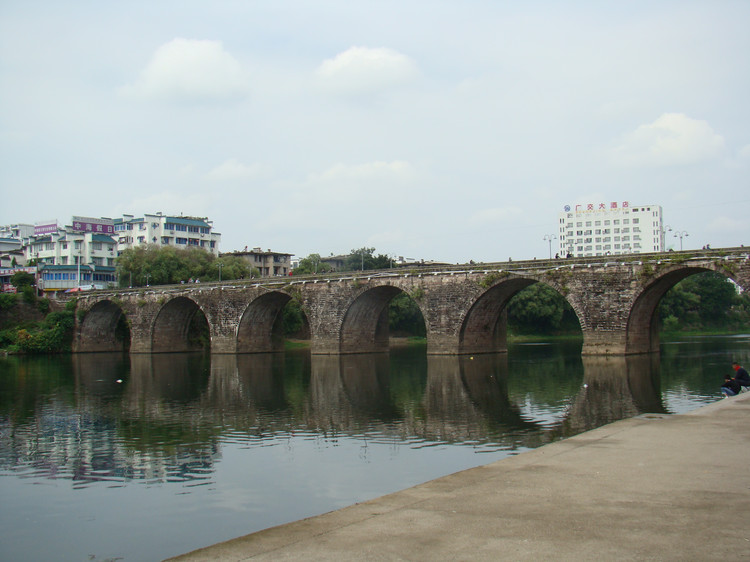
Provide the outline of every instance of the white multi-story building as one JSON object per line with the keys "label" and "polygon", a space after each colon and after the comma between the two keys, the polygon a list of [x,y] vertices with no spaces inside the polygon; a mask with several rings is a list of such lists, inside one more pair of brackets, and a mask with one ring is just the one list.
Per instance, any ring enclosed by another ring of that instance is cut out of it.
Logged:
{"label": "white multi-story building", "polygon": [[35,225],[35,233],[24,247],[25,259],[34,260],[39,270],[39,286],[46,292],[60,291],[88,285],[102,287],[114,285],[116,280],[115,274],[116,242],[111,236],[113,227],[111,219],[101,219],[73,217],[72,224],[64,227],[58,226],[57,221],[49,221]]}
{"label": "white multi-story building", "polygon": [[664,230],[661,205],[634,205],[626,202],[592,203],[573,207],[566,205],[563,212],[559,215],[559,227],[557,237],[560,256],[580,257],[645,253],[665,251]]}
{"label": "white multi-story building", "polygon": [[151,244],[159,246],[171,246],[182,249],[187,248],[200,248],[218,256],[221,234],[213,231],[213,223],[206,218],[179,216],[168,216],[161,213],[145,214],[141,217],[135,217],[131,215],[125,215],[121,218],[114,219],[114,235],[117,242],[117,255],[126,249],[142,245]]}
{"label": "white multi-story building", "polygon": [[0,238],[12,238],[24,242],[34,235],[34,225],[22,223],[15,223],[17,224],[5,225],[0,226]]}
{"label": "white multi-story building", "polygon": [[38,265],[68,265],[89,264],[99,266],[114,267],[116,258],[116,243],[112,236],[112,221],[108,220],[73,217],[72,225],[61,227],[54,222],[36,226],[36,233],[24,248],[26,260],[35,260]]}

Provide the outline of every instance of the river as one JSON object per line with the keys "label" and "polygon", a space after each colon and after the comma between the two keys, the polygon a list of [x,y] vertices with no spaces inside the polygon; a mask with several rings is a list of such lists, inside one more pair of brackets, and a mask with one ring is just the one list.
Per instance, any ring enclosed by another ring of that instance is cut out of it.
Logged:
{"label": "river", "polygon": [[344,507],[464,469],[484,464],[623,418],[641,414],[680,414],[722,398],[718,389],[734,358],[750,364],[750,334],[741,336],[688,337],[662,344],[660,355],[611,358],[580,357],[580,342],[511,344],[507,354],[466,357],[427,357],[424,347],[395,348],[384,355],[312,356],[305,350],[269,355],[160,354],[156,355],[85,354],[68,356],[0,358],[0,559],[17,561],[158,560],[268,527]]}

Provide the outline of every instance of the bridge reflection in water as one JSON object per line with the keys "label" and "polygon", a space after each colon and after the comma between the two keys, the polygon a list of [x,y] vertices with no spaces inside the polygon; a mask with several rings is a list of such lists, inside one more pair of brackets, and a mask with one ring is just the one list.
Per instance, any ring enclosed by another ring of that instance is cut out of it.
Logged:
{"label": "bridge reflection in water", "polygon": [[[159,559],[273,525],[322,513],[494,460],[628,416],[674,409],[673,394],[694,406],[717,399],[716,365],[746,355],[747,339],[672,346],[659,356],[581,357],[579,345],[515,345],[510,353],[455,356],[426,355],[424,348],[391,350],[387,355],[314,355],[306,351],[265,354],[78,354],[53,358],[0,358],[0,464],[3,501],[9,513],[0,541],[28,557],[36,559],[82,559],[91,553],[140,559]],[[43,528],[68,537],[65,556],[59,552],[61,541],[39,541],[37,532]],[[69,513],[91,514],[85,520]]]}
{"label": "bridge reflection in water", "polygon": [[555,398],[562,405],[554,415],[536,415],[537,407],[527,406],[525,378],[542,369],[548,385],[560,384],[552,368],[537,364],[528,371],[510,375],[508,354],[469,356],[390,356],[386,354],[322,356],[305,353],[232,355],[170,354],[137,355],[77,354],[72,357],[78,386],[85,387],[88,399],[103,398],[120,403],[110,413],[121,422],[138,420],[145,424],[178,425],[183,433],[193,428],[192,447],[205,439],[211,448],[224,430],[263,437],[293,431],[311,431],[331,435],[363,435],[410,441],[493,444],[496,448],[528,448],[641,413],[665,411],[660,394],[657,356],[582,357],[566,379],[568,387]]}

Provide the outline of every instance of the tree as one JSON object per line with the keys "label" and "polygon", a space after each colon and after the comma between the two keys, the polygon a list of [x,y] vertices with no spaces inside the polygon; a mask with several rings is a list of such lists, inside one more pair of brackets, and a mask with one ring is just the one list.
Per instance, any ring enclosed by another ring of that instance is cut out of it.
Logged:
{"label": "tree", "polygon": [[392,299],[389,305],[389,330],[391,334],[398,335],[407,335],[424,337],[426,334],[424,318],[416,302],[405,293],[400,293]]}
{"label": "tree", "polygon": [[658,306],[658,314],[665,331],[688,330],[698,330],[708,328],[730,328],[748,323],[748,315],[744,305],[746,298],[738,293],[735,285],[723,275],[713,272],[706,272],[688,277],[670,289],[664,296]]}
{"label": "tree", "polygon": [[296,275],[315,274],[328,272],[332,269],[330,265],[324,262],[319,254],[313,253],[304,258],[301,259],[298,266],[293,270],[293,274]]}
{"label": "tree", "polygon": [[391,260],[387,255],[381,254],[374,256],[375,248],[370,248],[364,247],[359,249],[352,249],[345,261],[344,267],[344,271],[370,270],[375,269],[384,269],[390,267]]}
{"label": "tree", "polygon": [[259,270],[256,268],[251,268],[248,261],[239,256],[226,255],[220,257],[211,263],[206,274],[203,276],[208,280],[224,280],[241,279],[259,277]]}
{"label": "tree", "polygon": [[580,327],[577,317],[567,301],[562,296],[549,286],[542,283],[535,283],[515,295],[508,304],[508,325],[515,333],[528,334],[548,334],[573,331],[579,331]]}
{"label": "tree", "polygon": [[11,276],[10,281],[11,284],[18,289],[22,289],[27,286],[29,287],[35,285],[35,279],[34,275],[24,271],[17,271]]}
{"label": "tree", "polygon": [[152,245],[126,249],[117,260],[117,270],[121,286],[140,285],[152,285],[175,284],[193,279],[202,279],[208,281],[221,279],[226,280],[249,278],[256,276],[248,263],[239,256],[223,256],[219,258],[208,252],[199,248],[178,249],[170,246],[161,247]]}

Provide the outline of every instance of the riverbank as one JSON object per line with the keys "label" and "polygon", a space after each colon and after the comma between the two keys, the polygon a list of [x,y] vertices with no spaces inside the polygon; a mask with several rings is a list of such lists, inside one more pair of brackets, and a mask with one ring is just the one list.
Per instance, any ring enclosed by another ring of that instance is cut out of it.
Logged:
{"label": "riverbank", "polygon": [[409,489],[323,515],[268,529],[174,558],[183,561],[216,560],[542,560],[738,560],[750,557],[750,534],[745,523],[750,512],[750,486],[745,475],[750,464],[750,433],[744,429],[750,424],[750,392],[680,415],[644,415],[621,421],[484,466],[452,474]]}

